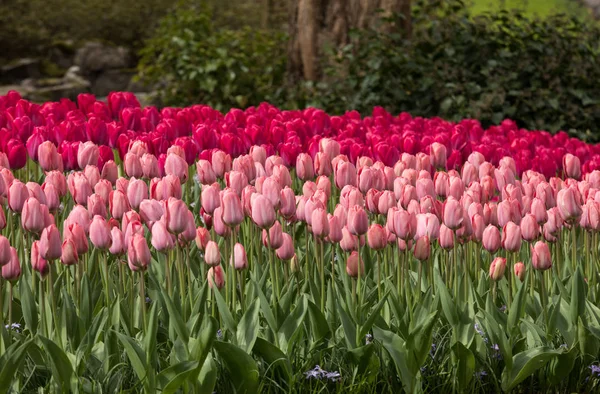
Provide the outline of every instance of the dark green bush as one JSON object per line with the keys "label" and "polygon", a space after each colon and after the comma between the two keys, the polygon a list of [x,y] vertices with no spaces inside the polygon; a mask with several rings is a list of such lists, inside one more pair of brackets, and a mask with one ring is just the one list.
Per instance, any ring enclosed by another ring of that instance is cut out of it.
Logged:
{"label": "dark green bush", "polygon": [[178,7],[175,13],[165,17],[161,22],[153,37],[149,39],[141,53],[139,72],[141,80],[160,87],[159,91],[161,103],[165,105],[186,105],[198,103],[209,104],[217,108],[242,107],[257,104],[268,99],[272,93],[281,88],[285,74],[285,36],[279,33],[263,31],[246,27],[238,30],[217,28],[207,7]]}
{"label": "dark green bush", "polygon": [[[413,35],[410,41],[398,34],[382,33],[374,30],[357,33],[354,43],[343,50],[336,68],[329,71],[332,76],[328,81],[310,89],[307,95],[300,94],[295,105],[319,105],[334,113],[353,108],[367,114],[375,105],[381,105],[393,112],[407,111],[420,116],[439,116],[452,120],[470,117],[481,120],[485,125],[496,124],[505,118],[515,119],[519,125],[530,129],[595,131],[600,123],[600,81],[599,46],[600,30],[598,26],[582,22],[578,19],[558,15],[542,20],[532,20],[517,12],[503,12],[470,18],[461,0],[447,1],[427,1],[431,8],[415,6]],[[589,134],[587,140],[600,140],[600,134]]]}

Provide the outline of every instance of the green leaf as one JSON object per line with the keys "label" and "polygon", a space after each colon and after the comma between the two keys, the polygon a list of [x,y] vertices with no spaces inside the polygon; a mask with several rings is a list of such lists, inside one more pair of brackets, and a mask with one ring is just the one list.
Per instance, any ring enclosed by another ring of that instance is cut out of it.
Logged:
{"label": "green leaf", "polygon": [[46,351],[46,353],[50,360],[53,372],[53,376],[63,392],[68,392],[71,376],[73,372],[73,367],[65,352],[56,344],[49,339],[42,336],[38,337]]}
{"label": "green leaf", "polygon": [[400,376],[405,392],[412,393],[416,390],[418,369],[415,371],[410,368],[407,360],[408,358],[406,346],[405,342],[397,335],[389,331],[383,330],[376,326],[373,326],[373,333],[374,337],[386,350],[394,362]]}
{"label": "green leaf", "polygon": [[260,328],[259,322],[260,300],[256,299],[251,305],[249,309],[247,310],[237,326],[237,343],[239,347],[246,351],[246,353],[250,353],[253,347]]}
{"label": "green leaf", "polygon": [[21,280],[19,286],[21,294],[21,304],[23,315],[27,328],[33,333],[37,333],[38,317],[38,312],[36,304],[28,281],[24,280]]}
{"label": "green leaf", "polygon": [[356,328],[355,324],[351,319],[344,308],[340,305],[338,309],[339,315],[342,323],[342,327],[344,331],[344,338],[349,349],[354,349],[357,345],[359,338],[357,338]]}
{"label": "green leaf", "polygon": [[[189,340],[189,332],[185,323],[169,296],[163,292],[161,294],[168,311],[169,317],[169,324],[173,324],[176,332],[181,340],[186,344]],[[172,340],[175,338],[171,338]]]}
{"label": "green leaf", "polygon": [[156,365],[157,359],[157,351],[156,347],[158,324],[158,303],[153,303],[149,314],[148,325],[147,331],[144,338],[144,342],[146,354],[147,359],[146,360],[147,365],[152,366]]}
{"label": "green leaf", "polygon": [[[360,329],[357,340],[363,339],[371,329],[376,319],[380,316],[380,312],[384,305],[386,301],[389,294],[389,289],[375,307],[365,322]],[[356,346],[360,345],[357,342]]]}
{"label": "green leaf", "polygon": [[213,394],[217,379],[217,367],[211,355],[205,358],[204,363],[201,368],[199,373],[198,380],[198,386],[196,392],[199,394]]}
{"label": "green leaf", "polygon": [[437,290],[442,304],[442,309],[446,318],[452,327],[456,327],[459,323],[459,317],[457,309],[446,286],[437,269],[434,272],[434,279],[436,283]]}
{"label": "green leaf", "polygon": [[216,341],[213,346],[221,358],[226,368],[229,372],[236,393],[243,394],[257,393],[259,382],[259,372],[255,361],[245,351],[234,345],[226,342]]}
{"label": "green leaf", "polygon": [[281,350],[271,343],[260,337],[258,337],[253,348],[253,353],[262,358],[269,366],[269,368],[273,367],[280,372],[288,384],[292,376],[292,369],[291,364],[288,358]]}
{"label": "green leaf", "polygon": [[585,307],[586,303],[585,286],[583,275],[581,270],[581,266],[579,263],[572,279],[571,298],[570,315],[572,324],[576,326],[580,316],[585,322]]}
{"label": "green leaf", "polygon": [[541,346],[521,352],[515,355],[512,360],[512,369],[505,368],[502,374],[502,389],[505,391],[510,391],[540,368],[544,367],[547,363],[562,353],[546,346]]}
{"label": "green leaf", "polygon": [[561,354],[557,357],[551,361],[548,370],[548,376],[551,384],[558,384],[570,374],[575,364],[579,351],[577,347],[573,347],[568,351]]}
{"label": "green leaf", "polygon": [[8,392],[11,387],[11,384],[15,376],[17,370],[21,365],[30,347],[33,343],[33,339],[29,339],[20,345],[16,342],[8,348],[0,360],[0,364],[1,368],[0,373],[0,394],[4,394]]}
{"label": "green leaf", "polygon": [[315,342],[318,342],[323,339],[328,335],[330,331],[329,326],[325,317],[316,304],[309,300],[308,303],[308,309],[311,328],[310,332]]}
{"label": "green leaf", "polygon": [[183,361],[164,369],[157,377],[158,384],[162,389],[162,394],[170,394],[174,393],[187,381],[195,380],[194,372],[198,372],[199,361]]}
{"label": "green leaf", "polygon": [[433,329],[437,319],[437,310],[431,313],[419,324],[410,332],[407,342],[406,341],[407,347],[413,354],[416,365],[413,369],[419,368],[424,364],[431,349]]}
{"label": "green leaf", "polygon": [[216,301],[219,313],[224,324],[227,329],[231,334],[235,335],[237,330],[237,325],[232,314],[231,313],[224,299],[220,293],[220,291],[216,291],[212,289]]}
{"label": "green leaf", "polygon": [[116,332],[117,336],[124,347],[129,360],[139,380],[143,383],[147,378],[147,368],[144,362],[146,360],[146,356],[144,352],[140,347],[134,340],[133,338],[124,335],[120,333]]}
{"label": "green leaf", "polygon": [[301,300],[301,301],[285,320],[278,332],[279,345],[289,355],[294,344],[294,340],[297,336],[303,327],[303,321],[307,312],[307,299],[305,295]]}
{"label": "green leaf", "polygon": [[277,328],[276,320],[270,306],[269,302],[258,284],[253,278],[252,280],[253,284],[256,291],[260,300],[262,313],[270,328],[274,334],[277,332]]}
{"label": "green leaf", "polygon": [[513,301],[509,310],[507,327],[510,334],[517,326],[519,322],[523,315],[525,307],[525,297],[527,293],[527,285],[529,281],[528,277],[530,273],[528,270],[526,277],[524,281],[521,285]]}
{"label": "green leaf", "polygon": [[456,342],[452,347],[453,361],[455,365],[457,378],[459,385],[459,391],[466,391],[470,382],[471,382],[475,368],[475,358],[472,352],[460,342]]}

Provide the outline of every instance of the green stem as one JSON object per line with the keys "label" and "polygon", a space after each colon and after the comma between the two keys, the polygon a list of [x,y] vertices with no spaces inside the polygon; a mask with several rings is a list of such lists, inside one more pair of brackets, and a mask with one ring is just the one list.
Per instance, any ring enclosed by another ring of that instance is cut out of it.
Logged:
{"label": "green stem", "polygon": [[236,230],[232,229],[231,235],[230,262],[234,264],[232,267],[231,264],[228,268],[232,273],[232,311],[235,316],[236,311],[237,293],[237,277],[235,267],[234,255],[235,239],[234,235]]}
{"label": "green stem", "polygon": [[325,279],[323,255],[323,244],[322,240],[316,241],[317,249],[320,249],[319,264],[320,275],[321,287],[321,310],[324,314],[325,312],[325,302],[326,296],[325,291]]}
{"label": "green stem", "polygon": [[139,274],[139,289],[140,303],[140,307],[142,315],[142,331],[145,335],[146,331],[146,311],[145,288],[145,284],[144,271],[140,269]]}
{"label": "green stem", "polygon": [[[548,326],[547,297],[546,288],[545,284],[544,271],[539,271],[540,281],[540,291],[541,289],[540,295],[543,312],[544,320],[546,327],[546,332],[548,327]],[[546,333],[548,338],[550,338],[551,333],[547,332]]]}

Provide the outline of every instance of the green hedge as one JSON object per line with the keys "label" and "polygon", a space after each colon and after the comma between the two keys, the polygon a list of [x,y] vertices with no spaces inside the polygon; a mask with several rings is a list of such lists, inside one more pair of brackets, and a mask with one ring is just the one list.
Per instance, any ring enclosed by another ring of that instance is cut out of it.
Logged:
{"label": "green hedge", "polygon": [[353,108],[366,113],[379,104],[394,112],[407,111],[420,116],[440,116],[448,119],[477,118],[487,125],[499,123],[504,118],[514,119],[522,127],[552,131],[577,129],[571,133],[598,142],[600,135],[596,132],[600,123],[600,81],[599,46],[600,30],[597,25],[583,22],[573,17],[555,15],[542,20],[529,18],[518,12],[502,12],[475,17],[469,16],[461,0],[421,1],[421,7],[415,7],[413,36],[410,41],[398,34],[386,34],[375,31],[357,32],[354,43],[344,49],[328,81],[299,94],[291,95],[295,105],[317,105],[335,113]]}

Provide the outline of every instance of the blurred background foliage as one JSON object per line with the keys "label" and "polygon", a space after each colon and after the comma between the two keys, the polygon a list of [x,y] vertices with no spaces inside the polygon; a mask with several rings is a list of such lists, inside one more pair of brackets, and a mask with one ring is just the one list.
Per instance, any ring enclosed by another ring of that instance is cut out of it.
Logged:
{"label": "blurred background foliage", "polygon": [[[470,117],[479,119],[486,127],[509,117],[528,129],[565,130],[591,141],[599,141],[600,107],[599,26],[577,0],[492,1],[488,0],[411,0],[410,31],[397,28],[406,15],[380,19],[377,24],[350,31],[349,39],[341,46],[323,45],[319,53],[319,78],[310,81],[290,77],[290,42],[293,6],[298,0],[217,1],[181,0],[175,3],[171,0],[3,0],[0,4],[0,56],[4,62],[23,56],[43,56],[52,45],[74,45],[87,40],[97,40],[133,48],[138,55],[139,79],[157,90],[160,105],[182,106],[197,103],[206,103],[222,109],[255,105],[265,101],[287,108],[318,106],[334,114],[355,108],[366,115],[377,104],[393,112],[407,111],[419,116],[438,116],[453,120]],[[324,20],[320,20],[319,28],[325,32]]]}

